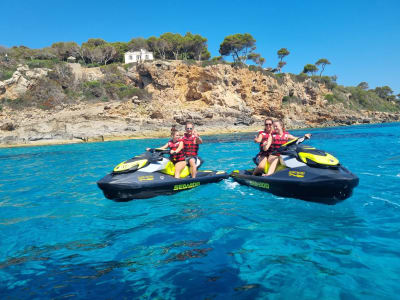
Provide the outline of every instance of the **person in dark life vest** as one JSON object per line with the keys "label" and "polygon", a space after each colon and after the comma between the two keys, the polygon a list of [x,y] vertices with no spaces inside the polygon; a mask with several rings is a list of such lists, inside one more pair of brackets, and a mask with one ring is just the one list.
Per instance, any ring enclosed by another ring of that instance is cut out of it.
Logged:
{"label": "person in dark life vest", "polygon": [[185,133],[182,139],[183,140],[185,157],[186,161],[190,168],[190,171],[192,178],[195,178],[197,173],[197,169],[196,162],[199,158],[198,159],[198,154],[199,144],[202,144],[203,142],[201,138],[194,128],[194,126],[192,122],[186,122],[185,129]]}
{"label": "person in dark life vest", "polygon": [[258,163],[257,167],[253,170],[253,175],[257,175],[262,174],[266,164],[268,156],[270,155],[270,151],[267,146],[268,139],[269,137],[273,132],[272,128],[273,122],[274,121],[270,118],[266,118],[264,122],[264,130],[260,131],[259,131],[257,136],[255,136],[254,142],[259,143],[260,148],[259,152],[256,157],[256,162]]}
{"label": "person in dark life vest", "polygon": [[[281,147],[281,146],[289,141],[297,138],[285,130],[284,129],[282,121],[278,120],[273,122],[274,131],[268,139],[266,147],[270,150],[271,153],[275,151]],[[274,173],[279,162],[279,154],[272,154],[268,158],[269,168],[267,174],[263,174],[263,176],[268,176]],[[304,135],[307,139],[311,138],[311,134],[309,133]]]}
{"label": "person in dark life vest", "polygon": [[159,148],[158,149],[166,150],[168,147],[170,150],[170,160],[175,166],[175,172],[174,177],[178,179],[180,178],[180,174],[186,165],[185,157],[184,152],[184,146],[183,141],[180,134],[175,128],[174,125],[171,129],[171,140],[169,140],[166,144]]}

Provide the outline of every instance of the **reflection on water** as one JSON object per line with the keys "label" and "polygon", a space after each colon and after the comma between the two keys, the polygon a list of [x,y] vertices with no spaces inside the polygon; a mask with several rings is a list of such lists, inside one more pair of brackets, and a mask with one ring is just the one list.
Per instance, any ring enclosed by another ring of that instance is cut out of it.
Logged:
{"label": "reflection on water", "polygon": [[[0,230],[1,234],[0,255],[0,296],[19,299],[67,298],[134,299],[289,299],[393,299],[400,291],[398,280],[400,239],[398,210],[400,206],[400,166],[395,159],[384,159],[398,157],[399,124],[385,124],[310,130],[314,136],[309,143],[334,154],[341,162],[360,177],[360,186],[356,189],[353,197],[335,206],[325,206],[293,199],[276,197],[228,180],[173,195],[121,203],[110,201],[103,197],[95,182],[122,160],[142,152],[144,148],[157,146],[167,139],[142,140],[0,150]],[[199,153],[205,160],[205,168],[231,170],[252,166],[251,159],[258,150],[251,133],[205,137]],[[291,132],[298,137],[307,131],[301,130]],[[370,151],[381,145],[379,153]]]}

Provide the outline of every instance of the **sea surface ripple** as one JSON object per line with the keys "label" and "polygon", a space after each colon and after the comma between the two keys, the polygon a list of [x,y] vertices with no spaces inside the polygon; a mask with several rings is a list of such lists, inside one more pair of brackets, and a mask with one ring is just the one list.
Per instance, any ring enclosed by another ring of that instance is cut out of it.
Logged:
{"label": "sea surface ripple", "polygon": [[[110,171],[117,163],[142,152],[144,148],[162,145],[167,139],[140,140],[23,148],[0,149],[0,299],[124,299],[295,299],[399,299],[400,245],[400,123],[310,130],[314,137],[308,143],[331,153],[361,179],[352,197],[334,206],[330,206],[274,196],[236,183],[230,179],[173,195],[120,203],[105,199],[95,182]],[[252,157],[257,151],[257,145],[252,142],[254,133],[205,137],[199,153],[205,161],[204,168],[230,171],[252,166]],[[292,131],[299,136],[305,131]]]}

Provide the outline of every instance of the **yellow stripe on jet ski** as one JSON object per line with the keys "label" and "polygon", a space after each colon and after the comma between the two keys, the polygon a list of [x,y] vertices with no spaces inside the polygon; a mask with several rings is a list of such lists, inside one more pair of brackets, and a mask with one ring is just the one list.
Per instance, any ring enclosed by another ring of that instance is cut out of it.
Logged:
{"label": "yellow stripe on jet ski", "polygon": [[145,158],[144,160],[140,160],[127,163],[125,162],[127,161],[122,162],[119,164],[114,168],[114,172],[120,172],[125,171],[137,165],[138,165],[138,169],[142,168],[147,162],[147,161]]}
{"label": "yellow stripe on jet ski", "polygon": [[299,152],[298,154],[301,160],[305,163],[307,163],[307,159],[308,159],[322,165],[327,165],[334,166],[339,164],[339,160],[337,159],[333,156],[328,153],[327,152],[325,156],[312,154],[311,153]]}

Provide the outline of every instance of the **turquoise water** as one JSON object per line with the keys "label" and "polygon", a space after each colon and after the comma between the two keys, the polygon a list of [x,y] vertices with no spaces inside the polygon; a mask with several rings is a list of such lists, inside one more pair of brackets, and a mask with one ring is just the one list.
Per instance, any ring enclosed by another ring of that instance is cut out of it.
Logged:
{"label": "turquoise water", "polygon": [[[311,130],[314,138],[308,143],[336,155],[343,164],[360,177],[360,183],[352,197],[334,207],[274,196],[227,180],[169,196],[119,203],[104,198],[95,183],[119,162],[141,152],[143,148],[161,145],[165,140],[142,140],[10,149],[0,149],[0,299],[94,298],[99,299],[290,299],[297,297],[304,299],[398,299],[400,291],[400,123]],[[230,170],[252,166],[251,159],[259,147],[251,141],[253,134],[206,137],[199,154],[206,160],[204,168]],[[291,131],[297,136],[305,131]]]}

